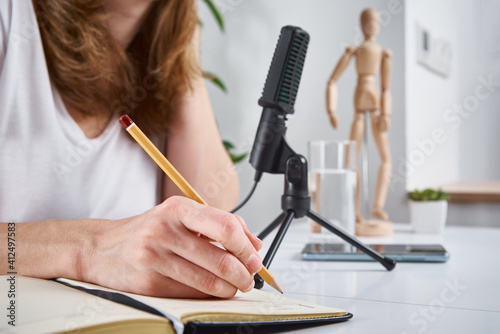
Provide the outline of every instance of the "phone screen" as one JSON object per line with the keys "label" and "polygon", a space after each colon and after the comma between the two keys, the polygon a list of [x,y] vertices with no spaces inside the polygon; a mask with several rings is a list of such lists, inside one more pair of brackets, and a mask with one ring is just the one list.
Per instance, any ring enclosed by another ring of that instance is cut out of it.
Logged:
{"label": "phone screen", "polygon": [[[380,244],[367,246],[382,254],[401,262],[445,262],[449,259],[449,254],[443,246],[438,244],[387,244],[385,245]],[[373,261],[370,257],[354,247],[348,244],[316,243],[308,243],[304,248],[302,252],[302,258],[305,260],[345,261]]]}

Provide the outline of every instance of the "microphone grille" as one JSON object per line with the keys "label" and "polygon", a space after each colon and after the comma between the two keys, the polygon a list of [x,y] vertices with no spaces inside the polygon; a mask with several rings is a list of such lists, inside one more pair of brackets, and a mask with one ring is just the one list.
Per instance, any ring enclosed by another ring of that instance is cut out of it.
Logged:
{"label": "microphone grille", "polygon": [[305,31],[298,27],[286,26],[282,28],[268,74],[261,99],[259,101],[260,106],[277,107],[286,113],[294,113],[294,105],[298,91],[302,72],[304,66],[309,40],[309,34]]}

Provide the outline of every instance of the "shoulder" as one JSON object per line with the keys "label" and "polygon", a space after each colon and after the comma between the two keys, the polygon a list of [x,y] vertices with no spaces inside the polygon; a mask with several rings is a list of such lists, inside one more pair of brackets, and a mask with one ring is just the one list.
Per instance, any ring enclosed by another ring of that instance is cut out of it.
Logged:
{"label": "shoulder", "polygon": [[391,58],[392,56],[392,51],[388,49],[384,49],[382,52],[383,59],[384,58]]}
{"label": "shoulder", "polygon": [[347,46],[345,50],[345,54],[351,55],[356,54],[357,50],[357,48],[353,46]]}
{"label": "shoulder", "polygon": [[12,1],[14,0],[0,0],[0,40],[5,40],[6,35],[7,33],[10,29],[10,25],[12,14]]}
{"label": "shoulder", "polygon": [[38,24],[33,4],[31,0],[0,0],[0,69],[9,48],[9,45],[16,45],[26,43],[38,34]]}
{"label": "shoulder", "polygon": [[32,26],[36,18],[34,7],[31,0],[0,0],[0,38],[6,39],[12,31],[18,29],[22,34],[23,30],[27,30],[27,25]]}
{"label": "shoulder", "polygon": [[3,29],[6,22],[6,21],[10,21],[10,18],[12,14],[12,10],[13,0],[0,0],[0,22]]}
{"label": "shoulder", "polygon": [[36,18],[33,6],[31,0],[0,0],[0,54],[4,54],[6,50],[8,42],[11,36],[18,37],[19,34],[27,34],[29,29],[31,29]]}
{"label": "shoulder", "polygon": [[0,0],[0,70],[2,67],[6,49],[6,44],[8,33],[10,30],[10,25],[12,14],[12,0]]}

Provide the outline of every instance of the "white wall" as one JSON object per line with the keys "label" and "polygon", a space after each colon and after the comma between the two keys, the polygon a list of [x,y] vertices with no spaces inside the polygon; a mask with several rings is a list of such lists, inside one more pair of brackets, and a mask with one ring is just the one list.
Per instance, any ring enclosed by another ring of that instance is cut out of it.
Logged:
{"label": "white wall", "polygon": [[[469,0],[464,5],[462,14],[459,18],[460,23],[458,28],[460,36],[467,36],[467,40],[459,45],[459,62],[460,70],[463,75],[460,81],[460,89],[464,96],[474,94],[481,78],[487,80],[490,76],[495,82],[500,83],[500,0],[487,0],[475,1]],[[477,109],[470,112],[468,118],[464,120],[460,129],[460,181],[483,181],[500,180],[500,85],[493,88],[494,90],[490,96],[480,100]]]}
{"label": "white wall", "polygon": [[[420,0],[408,2],[405,21],[406,29],[406,64],[407,154],[408,188],[438,186],[449,182],[487,180],[499,179],[500,175],[500,134],[498,130],[500,123],[499,105],[500,100],[499,87],[493,87],[494,92],[489,92],[481,82],[492,74],[499,61],[500,41],[499,27],[500,1],[478,0]],[[416,62],[416,22],[429,30],[433,38],[444,38],[450,42],[453,50],[452,74],[446,78],[433,73]],[[432,131],[442,129],[442,143],[432,141]],[[496,76],[494,80],[499,80],[500,76]]]}
{"label": "white wall", "polygon": [[[425,187],[459,180],[459,132],[451,127],[449,122],[443,121],[443,116],[447,110],[460,100],[459,85],[460,87],[457,48],[460,38],[458,27],[459,23],[455,15],[450,15],[450,6],[456,1],[450,0],[444,0],[438,1],[425,0],[409,2],[405,13],[406,37],[406,83],[407,91],[406,98],[407,122],[406,126],[407,136],[407,155],[406,166],[408,181],[408,189],[419,187]],[[453,52],[453,58],[451,74],[448,78],[440,76],[417,63],[416,54],[416,26],[417,22],[431,32],[432,38],[442,38],[447,40],[451,45]],[[443,131],[443,136],[432,136],[433,131]]]}
{"label": "white wall", "polygon": [[[281,27],[285,25],[297,25],[308,31],[311,36],[306,62],[296,104],[296,113],[289,123],[287,135],[289,142],[296,152],[306,155],[306,141],[317,139],[347,139],[353,115],[352,101],[356,77],[353,65],[348,68],[339,83],[339,104],[340,128],[335,132],[329,124],[325,106],[325,90],[327,80],[346,45],[358,45],[362,38],[359,26],[359,15],[364,8],[371,6],[383,11],[381,33],[378,41],[382,46],[393,50],[393,73],[392,80],[393,108],[392,127],[389,132],[391,149],[396,167],[397,157],[406,157],[405,135],[404,72],[404,10],[397,0],[349,1],[318,0],[313,2],[296,0],[221,0],[215,1],[223,12],[226,24],[226,34],[221,34],[204,4],[200,2],[200,14],[203,24],[202,62],[204,69],[217,73],[230,89],[227,95],[208,84],[213,105],[223,138],[228,139],[237,144],[241,151],[250,151],[261,112],[257,102],[260,97]],[[265,174],[252,200],[239,212],[245,219],[253,232],[258,232],[280,212],[280,198],[283,186],[283,176]],[[394,221],[407,221],[407,210],[405,204],[405,175],[401,175],[392,184],[388,197],[386,209]],[[247,193],[253,181],[253,170],[247,161],[238,166],[243,196]],[[375,181],[378,159],[372,140],[370,140],[370,178],[372,186]]]}
{"label": "white wall", "polygon": [[[500,0],[420,0],[408,2],[405,13],[406,41],[406,69],[407,151],[407,189],[439,186],[451,182],[500,180],[500,174],[500,65]],[[444,78],[428,70],[416,62],[416,22],[429,30],[433,38],[444,38],[451,43],[453,50],[452,72],[448,78]],[[500,204],[473,204],[451,203],[449,213],[448,223],[462,225],[498,226],[498,215],[500,211]],[[442,143],[431,142],[432,134],[437,128],[442,130],[441,138],[446,138]],[[482,83],[492,80],[497,82],[496,86],[486,86]]]}

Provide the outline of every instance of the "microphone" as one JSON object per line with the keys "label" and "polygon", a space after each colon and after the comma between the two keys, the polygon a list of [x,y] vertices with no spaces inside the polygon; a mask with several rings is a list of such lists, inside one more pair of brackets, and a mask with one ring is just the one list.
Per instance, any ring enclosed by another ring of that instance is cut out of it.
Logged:
{"label": "microphone", "polygon": [[286,115],[294,113],[294,106],[300,82],[309,40],[309,34],[300,28],[292,26],[286,26],[282,28],[267,77],[262,95],[258,102],[263,109],[250,157],[250,162],[257,172],[254,180],[258,181],[263,172],[276,174],[285,172],[285,163],[290,153],[294,153],[285,141],[286,125]]}
{"label": "microphone", "polygon": [[[275,220],[257,236],[261,239],[265,237],[275,228],[280,227],[263,261],[264,265],[269,266],[287,230],[293,219],[305,216],[310,218],[381,263],[388,270],[392,270],[396,264],[394,260],[384,257],[334,226],[327,220],[314,213],[310,208],[310,199],[307,178],[307,161],[302,155],[296,154],[286,141],[285,137],[287,115],[294,113],[294,104],[297,95],[309,40],[309,34],[297,26],[284,26],[281,31],[268,74],[262,95],[258,102],[263,109],[249,161],[256,171],[254,179],[255,183],[249,195],[237,209],[244,205],[253,192],[263,173],[285,174],[285,181],[284,192],[281,199],[281,207],[283,211]],[[255,288],[261,288],[264,282],[260,276],[255,275]]]}

